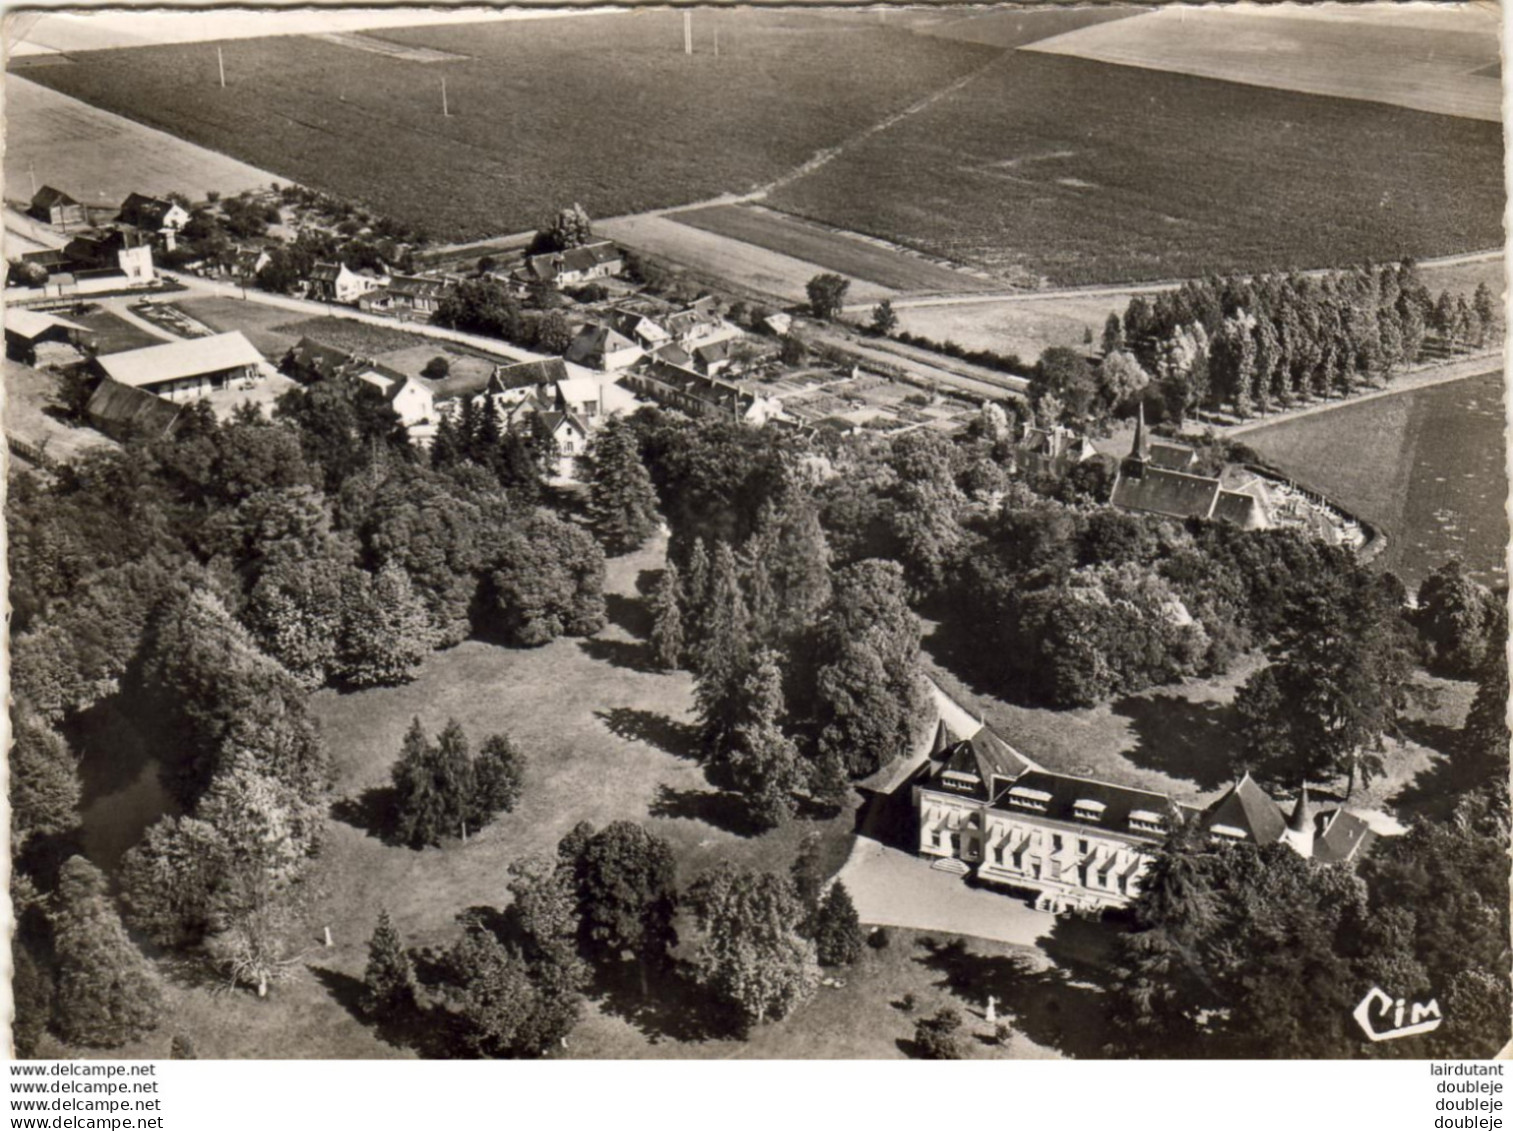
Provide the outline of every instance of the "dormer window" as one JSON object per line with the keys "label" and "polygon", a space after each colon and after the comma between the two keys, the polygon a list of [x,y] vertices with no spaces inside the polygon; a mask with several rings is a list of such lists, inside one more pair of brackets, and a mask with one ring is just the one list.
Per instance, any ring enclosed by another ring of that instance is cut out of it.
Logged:
{"label": "dormer window", "polygon": [[1161,814],[1146,810],[1133,810],[1129,815],[1129,826],[1133,830],[1156,833],[1165,833],[1164,819]]}
{"label": "dormer window", "polygon": [[1045,812],[1052,797],[1050,793],[1021,786],[1017,786],[1010,789],[1009,794],[1009,803],[1014,806],[1036,812]]}
{"label": "dormer window", "polygon": [[1104,803],[1089,799],[1079,799],[1074,804],[1074,816],[1081,821],[1097,822],[1101,820],[1106,807]]}

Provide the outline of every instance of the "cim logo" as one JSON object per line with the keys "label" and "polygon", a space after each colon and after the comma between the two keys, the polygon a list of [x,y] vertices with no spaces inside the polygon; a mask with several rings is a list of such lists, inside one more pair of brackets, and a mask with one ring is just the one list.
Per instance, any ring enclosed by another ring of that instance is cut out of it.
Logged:
{"label": "cim logo", "polygon": [[1367,1037],[1374,1042],[1396,1039],[1431,1032],[1441,1025],[1443,1018],[1436,999],[1431,999],[1427,1004],[1413,1003],[1409,1005],[1403,998],[1393,999],[1378,987],[1374,986],[1352,1014]]}

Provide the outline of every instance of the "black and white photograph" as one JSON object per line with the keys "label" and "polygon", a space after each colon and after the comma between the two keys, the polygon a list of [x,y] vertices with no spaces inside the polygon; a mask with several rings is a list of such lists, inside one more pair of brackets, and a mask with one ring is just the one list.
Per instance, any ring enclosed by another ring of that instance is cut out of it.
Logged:
{"label": "black and white photograph", "polygon": [[[1506,190],[1500,7],[1491,3],[1038,4],[255,9],[12,8],[5,13],[4,190],[10,1053],[17,1061],[1003,1061],[970,1087],[1032,1092],[1052,1061],[1494,1061],[1510,1044]],[[184,1116],[122,1126],[215,1127]]]}

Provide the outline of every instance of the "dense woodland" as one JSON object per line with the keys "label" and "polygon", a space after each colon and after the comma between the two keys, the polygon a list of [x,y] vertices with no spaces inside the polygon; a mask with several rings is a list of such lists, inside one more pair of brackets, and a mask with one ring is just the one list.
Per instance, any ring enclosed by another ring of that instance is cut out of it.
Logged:
{"label": "dense woodland", "polygon": [[[472,407],[422,454],[380,403],[339,379],[288,394],[269,419],[250,412],[221,423],[199,410],[172,439],[89,455],[46,476],[14,471],[10,496],[14,676],[12,789],[19,1048],[30,1053],[46,1028],[70,1044],[117,1047],[163,1020],[155,956],[173,954],[261,995],[299,967],[288,940],[331,803],[328,755],[305,704],[311,689],[403,683],[432,651],[472,638],[523,648],[604,626],[604,557],[639,548],[663,522],[671,533],[666,567],[649,593],[652,652],[662,666],[693,671],[705,774],[740,800],[750,834],[843,808],[859,781],[915,747],[933,721],[920,646],[930,619],[932,656],[1006,698],[1052,708],[1086,706],[1187,677],[1219,675],[1244,654],[1267,660],[1237,693],[1248,746],[1214,753],[1279,788],[1352,785],[1378,772],[1383,739],[1398,733],[1421,667],[1481,684],[1456,760],[1457,816],[1423,821],[1354,872],[1174,838],[1127,931],[1118,1051],[1141,1056],[1182,1040],[1204,1055],[1350,1055],[1359,1045],[1348,1032],[1311,1024],[1315,985],[1344,973],[1403,968],[1445,998],[1468,1001],[1506,973],[1506,684],[1504,604],[1450,563],[1423,586],[1411,613],[1402,584],[1300,534],[1128,516],[1108,509],[1096,464],[1059,479],[1026,480],[1015,468],[1008,415],[990,405],[958,440],[934,433],[814,439],[643,410],[595,435],[580,496],[545,487],[541,437],[510,433]],[[827,887],[811,851],[787,875],[730,868],[681,877],[669,845],[635,823],[577,829],[552,856],[516,861],[506,909],[469,908],[445,952],[410,949],[386,914],[374,926],[365,1011],[381,1035],[430,1055],[541,1056],[560,1048],[588,992],[646,993],[673,980],[723,1006],[739,1031],[786,1016],[815,990],[819,965],[855,962],[864,938],[843,887]],[[394,754],[393,841],[447,846],[515,805],[529,754],[505,735],[425,734],[417,723]],[[157,756],[176,805],[107,876],[79,853],[77,742],[102,717],[128,728]],[[1443,1055],[1469,1055],[1490,1030],[1464,1022],[1442,1028]],[[1300,1011],[1286,1041],[1253,1019],[1280,995]],[[1466,909],[1420,920],[1427,890]],[[1278,940],[1276,947],[1232,952],[1236,932]]]}

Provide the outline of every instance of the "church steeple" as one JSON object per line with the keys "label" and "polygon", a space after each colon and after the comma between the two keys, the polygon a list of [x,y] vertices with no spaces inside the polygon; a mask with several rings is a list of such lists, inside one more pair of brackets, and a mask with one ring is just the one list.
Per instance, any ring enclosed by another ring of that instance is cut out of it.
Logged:
{"label": "church steeple", "polygon": [[1136,427],[1133,444],[1129,458],[1143,463],[1149,461],[1149,446],[1144,417],[1143,400],[1138,406]]}

